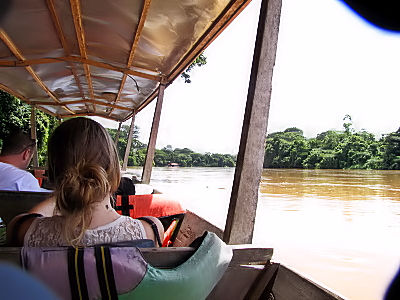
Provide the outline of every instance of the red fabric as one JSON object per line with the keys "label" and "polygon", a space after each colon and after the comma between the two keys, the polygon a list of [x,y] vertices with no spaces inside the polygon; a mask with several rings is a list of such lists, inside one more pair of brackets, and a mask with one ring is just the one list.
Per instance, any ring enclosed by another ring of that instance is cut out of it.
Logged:
{"label": "red fabric", "polygon": [[45,169],[34,169],[34,175],[37,180],[38,180],[40,188],[42,186],[43,180],[43,179],[47,177],[44,176],[45,172]]}
{"label": "red fabric", "polygon": [[44,177],[45,171],[45,169],[34,169],[34,176],[37,177]]}
{"label": "red fabric", "polygon": [[[148,195],[129,195],[129,204],[134,206],[134,208],[130,210],[130,216],[133,218],[137,218],[145,216],[152,216],[157,217],[168,216],[176,214],[185,213],[185,211],[177,200],[169,199],[163,194],[150,194]],[[121,206],[121,196],[117,196],[116,203],[117,206]],[[122,212],[117,210],[118,214]]]}
{"label": "red fabric", "polygon": [[177,226],[178,222],[178,220],[176,219],[174,219],[166,231],[165,230],[164,236],[164,240],[162,246],[163,247],[167,247],[171,244],[172,244],[170,240]]}

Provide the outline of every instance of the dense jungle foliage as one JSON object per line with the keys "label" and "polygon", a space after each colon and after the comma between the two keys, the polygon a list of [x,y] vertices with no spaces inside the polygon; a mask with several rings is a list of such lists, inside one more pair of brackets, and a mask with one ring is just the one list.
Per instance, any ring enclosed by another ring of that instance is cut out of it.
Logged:
{"label": "dense jungle foliage", "polygon": [[395,132],[384,135],[378,140],[372,133],[364,131],[355,132],[350,115],[346,115],[344,119],[344,131],[339,131],[329,130],[318,134],[316,138],[307,138],[303,136],[303,130],[294,127],[286,129],[285,131],[272,133],[267,135],[264,163],[264,168],[299,168],[344,169],[400,169],[400,129]]}
{"label": "dense jungle foliage", "polygon": [[[197,153],[187,148],[179,149],[180,148],[173,149],[169,146],[160,150],[156,149],[154,161],[155,166],[166,166],[169,162],[178,163],[180,166],[189,167],[201,166],[206,167],[234,167],[236,158],[228,154],[213,154],[209,153],[203,154]],[[31,106],[5,92],[0,90],[0,148],[2,143],[2,139],[15,129],[21,129],[30,133],[30,126]],[[43,166],[46,165],[47,149],[47,144],[50,134],[59,123],[58,119],[36,109],[37,142],[38,148],[39,165]],[[138,128],[135,126],[131,149],[128,160],[128,166],[143,166],[147,150],[147,146],[138,140]],[[121,129],[117,147],[120,159],[123,159],[128,138],[129,126],[124,125]],[[116,129],[107,129],[115,141]]]}
{"label": "dense jungle foliage", "polygon": [[[310,168],[333,169],[400,169],[400,129],[376,139],[373,134],[363,130],[358,132],[354,130],[350,115],[345,115],[342,131],[329,130],[321,133],[314,138],[305,138],[301,129],[294,127],[278,132],[267,134],[264,162],[264,168]],[[155,153],[154,166],[165,166],[169,163],[178,163],[181,167],[234,167],[236,159],[233,155],[225,154],[197,153],[187,148],[179,149],[168,146],[161,149],[157,149]],[[17,128],[29,131],[31,107],[20,100],[0,90],[0,146],[4,137],[11,131]],[[36,109],[38,153],[40,165],[44,166],[46,162],[47,143],[49,136],[60,121]],[[140,166],[144,164],[147,146],[138,140],[138,128],[135,127],[131,150],[128,161],[128,166]],[[118,150],[121,161],[123,159],[128,138],[129,126],[122,126],[118,143]],[[114,140],[117,129],[108,129],[108,130]]]}
{"label": "dense jungle foliage", "polygon": [[[21,129],[27,132],[30,132],[30,126],[31,106],[23,102],[17,98],[5,92],[0,90],[0,146],[2,143],[2,139],[14,130]],[[48,139],[51,133],[58,124],[60,122],[54,117],[46,114],[39,110],[36,110],[37,141],[39,165],[46,165],[47,149],[47,145]]]}
{"label": "dense jungle foliage", "polygon": [[[182,149],[178,148],[173,149],[170,145],[161,149],[155,149],[154,165],[158,167],[166,166],[170,163],[177,163],[183,167],[234,167],[235,165],[236,157],[228,154],[213,154],[209,153],[203,154],[197,153],[187,148]],[[128,159],[128,166],[140,166],[144,165],[145,158],[147,150],[147,145],[137,140],[138,136],[138,129],[135,125],[131,148]],[[119,157],[123,159],[127,143],[129,131],[129,126],[123,126],[121,128],[118,144]],[[114,140],[117,130],[115,129],[107,129]]]}

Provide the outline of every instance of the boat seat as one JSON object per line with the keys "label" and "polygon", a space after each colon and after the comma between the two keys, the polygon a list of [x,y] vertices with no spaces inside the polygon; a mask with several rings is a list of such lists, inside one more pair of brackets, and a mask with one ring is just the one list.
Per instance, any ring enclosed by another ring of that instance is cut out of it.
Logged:
{"label": "boat seat", "polygon": [[[223,275],[229,264],[232,257],[232,249],[224,244],[215,234],[207,232],[196,242],[199,246],[191,249],[191,254],[187,260],[172,268],[163,268],[152,264],[146,261],[143,254],[143,250],[135,247],[115,247],[101,246],[82,248],[61,247],[55,248],[43,248],[23,247],[21,251],[21,259],[22,267],[46,284],[58,295],[64,299],[74,299],[80,295],[86,294],[91,299],[103,298],[110,294],[122,299],[205,299]],[[151,248],[151,250],[158,252],[163,249]],[[167,250],[164,256],[169,255]]]}
{"label": "boat seat", "polygon": [[[206,299],[244,299],[248,293],[250,288],[253,284],[262,283],[266,281],[263,275],[267,275],[275,265],[270,263],[273,252],[271,248],[249,248],[245,245],[237,246],[230,246],[233,251],[233,257],[221,280],[220,280]],[[177,267],[188,260],[196,250],[194,247],[170,247],[168,248],[141,248],[140,251],[144,258],[151,266],[161,269],[172,269]],[[6,261],[21,267],[21,247],[0,247],[0,260]]]}
{"label": "boat seat", "polygon": [[0,217],[4,220],[6,224],[12,220],[16,216],[20,214],[28,211],[36,205],[50,197],[52,193],[37,192],[11,191],[0,190]]}

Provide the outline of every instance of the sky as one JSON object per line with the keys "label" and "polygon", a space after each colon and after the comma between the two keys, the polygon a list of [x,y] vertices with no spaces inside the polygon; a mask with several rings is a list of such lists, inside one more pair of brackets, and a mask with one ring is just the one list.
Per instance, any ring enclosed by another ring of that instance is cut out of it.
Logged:
{"label": "sky", "polygon": [[[284,130],[289,127],[297,127],[303,130],[306,137],[313,137],[326,130],[341,130],[344,116],[349,113],[356,130],[364,129],[378,136],[397,130],[400,126],[400,85],[398,81],[400,70],[400,35],[391,33],[375,28],[359,17],[338,0],[284,0],[282,6],[276,62],[274,70],[270,112],[268,126],[268,133]],[[259,12],[261,0],[253,0],[245,10],[234,21],[206,50],[207,64],[190,72],[192,83],[186,85],[180,78],[166,89],[156,148],[170,145],[174,148],[188,148],[203,153],[207,152],[237,154],[246,99]],[[155,105],[155,100],[136,116],[135,124],[139,127],[141,141],[147,144]],[[116,128],[118,123],[97,118],[106,127]]]}

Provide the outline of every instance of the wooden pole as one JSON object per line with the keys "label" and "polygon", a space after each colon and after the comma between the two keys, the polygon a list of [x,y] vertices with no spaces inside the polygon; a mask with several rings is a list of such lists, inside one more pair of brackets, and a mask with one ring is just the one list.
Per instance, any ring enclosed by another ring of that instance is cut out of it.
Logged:
{"label": "wooden pole", "polygon": [[258,197],[258,190],[262,171],[264,154],[265,139],[268,120],[272,82],[273,68],[275,63],[279,26],[281,6],[282,0],[263,0],[261,5],[259,21],[247,99],[238,156],[227,219],[224,232],[224,241],[229,244],[246,244],[252,242]]}
{"label": "wooden pole", "polygon": [[115,138],[115,144],[116,148],[118,146],[118,142],[120,134],[121,126],[122,126],[122,122],[119,122],[119,124],[117,132]]}
{"label": "wooden pole", "polygon": [[34,106],[31,106],[31,116],[30,120],[31,134],[31,138],[35,140],[36,143],[33,150],[34,151],[32,160],[33,162],[33,167],[37,167],[39,166],[38,161],[37,142],[36,127],[35,108]]}
{"label": "wooden pole", "polygon": [[165,87],[165,84],[161,83],[159,87],[158,96],[153,119],[152,127],[149,140],[145,162],[143,169],[142,176],[142,183],[149,184],[150,182],[151,175],[153,162],[155,151],[156,142],[158,131],[159,126],[163,100]]}
{"label": "wooden pole", "polygon": [[135,114],[133,114],[128,136],[128,140],[127,145],[125,150],[125,154],[124,157],[122,170],[125,171],[127,167],[128,159],[131,147],[133,135],[134,128]]}

